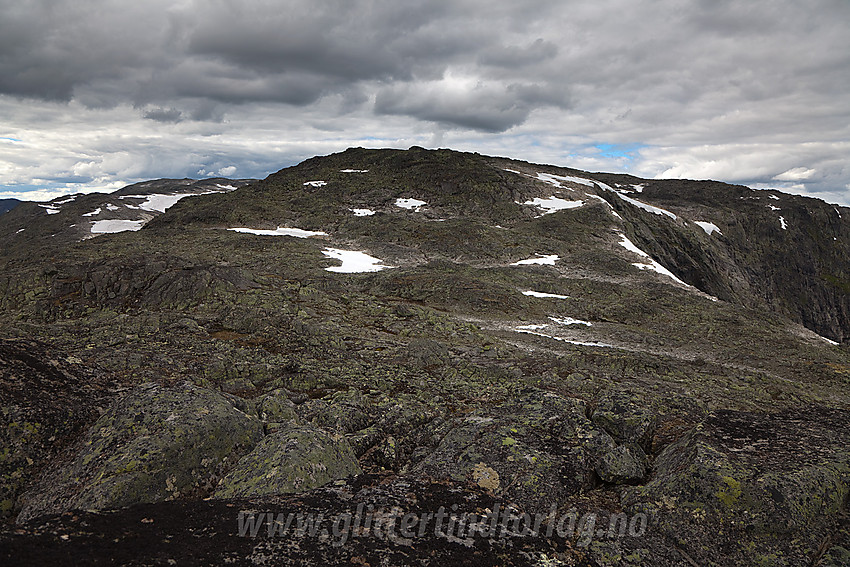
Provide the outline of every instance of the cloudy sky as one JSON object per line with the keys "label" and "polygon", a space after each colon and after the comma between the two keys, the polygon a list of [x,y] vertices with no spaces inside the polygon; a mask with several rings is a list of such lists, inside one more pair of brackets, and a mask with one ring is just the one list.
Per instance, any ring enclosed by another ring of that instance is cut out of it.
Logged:
{"label": "cloudy sky", "polygon": [[629,172],[639,176],[710,179],[781,189],[850,205],[850,0],[435,0],[0,0],[0,196],[42,200],[73,192],[114,189],[140,180],[164,177],[261,177],[314,155],[332,153],[350,147],[445,147],[598,171]]}

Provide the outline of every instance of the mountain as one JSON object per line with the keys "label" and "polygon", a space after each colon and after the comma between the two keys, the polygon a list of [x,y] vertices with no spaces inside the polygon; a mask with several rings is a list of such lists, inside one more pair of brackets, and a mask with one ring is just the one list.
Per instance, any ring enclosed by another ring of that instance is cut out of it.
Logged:
{"label": "mountain", "polygon": [[[0,534],[3,560],[34,563],[88,559],[129,563],[389,564],[628,565],[843,564],[850,544],[846,510],[850,493],[848,307],[849,210],[813,199],[713,182],[641,179],[444,150],[351,150],[288,167],[265,179],[210,193],[208,184],[154,216],[164,181],[64,203],[24,204],[0,218],[0,396],[3,420],[0,499],[9,524]],[[142,229],[90,238],[97,220],[144,222]],[[327,521],[311,535],[304,523],[319,514]]]}
{"label": "mountain", "polygon": [[109,194],[98,193],[78,194],[60,197],[48,202],[17,202],[0,227],[0,249],[6,255],[27,255],[42,244],[46,244],[49,249],[105,234],[138,230],[148,222],[183,198],[191,196],[232,191],[254,180],[233,180],[222,178],[198,180],[160,179],[133,184]]}
{"label": "mountain", "polygon": [[6,213],[16,207],[21,201],[14,199],[0,199],[0,214]]}

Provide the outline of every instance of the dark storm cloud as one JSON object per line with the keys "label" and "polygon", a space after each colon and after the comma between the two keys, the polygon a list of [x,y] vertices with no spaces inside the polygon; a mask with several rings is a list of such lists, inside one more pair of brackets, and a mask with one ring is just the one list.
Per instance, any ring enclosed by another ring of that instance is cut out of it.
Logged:
{"label": "dark storm cloud", "polygon": [[[527,45],[501,45],[495,27],[509,30],[519,9],[492,6],[484,2],[433,1],[410,6],[388,0],[309,2],[236,2],[217,0],[206,3],[160,4],[125,12],[126,6],[119,2],[5,2],[1,3],[4,15],[0,28],[3,55],[0,59],[0,93],[17,96],[65,100],[76,99],[91,107],[106,107],[124,102],[172,109],[167,113],[151,109],[144,117],[161,121],[173,121],[179,112],[186,117],[181,99],[200,98],[231,104],[272,101],[305,107],[328,95],[360,93],[365,83],[370,90],[388,87],[401,91],[420,82],[440,79],[451,66],[474,66],[479,59],[487,65],[516,68],[554,57],[558,47],[542,38]],[[514,125],[528,114],[530,100],[508,96],[496,111],[472,106],[460,111],[435,112],[441,122],[451,121],[463,127],[472,122],[487,130],[495,115],[499,124]],[[396,109],[411,106],[413,116],[430,114],[417,111],[422,102],[383,105]],[[524,5],[545,15],[548,2],[534,2]],[[488,94],[478,107],[493,100]]]}
{"label": "dark storm cloud", "polygon": [[490,65],[502,67],[513,68],[520,66],[533,65],[554,58],[558,52],[558,45],[539,38],[527,47],[515,46],[497,46],[479,56],[479,63],[486,65]]}
{"label": "dark storm cloud", "polygon": [[[66,132],[102,127],[124,132],[100,152],[113,157],[98,162],[84,146],[67,161],[5,143],[0,148],[0,170],[14,179],[49,178],[51,168],[86,170],[94,176],[143,175],[140,160],[150,168],[211,169],[202,159],[175,147],[152,149],[140,142],[130,149],[130,130],[143,141],[152,129],[157,140],[176,131],[187,133],[187,145],[214,141],[216,156],[228,153],[227,137],[237,137],[244,146],[260,135],[267,149],[254,148],[257,162],[272,163],[281,138],[300,147],[287,149],[287,156],[341,150],[321,132],[339,132],[338,140],[379,139],[406,143],[412,137],[468,136],[483,153],[488,148],[534,159],[556,160],[597,144],[640,144],[628,167],[638,175],[704,177],[750,183],[785,183],[811,191],[850,190],[850,172],[845,166],[850,136],[850,8],[848,0],[690,0],[523,0],[422,0],[286,0],[0,0],[0,109],[8,126],[0,137],[21,138],[27,130]],[[598,170],[612,165],[591,154],[585,163]],[[65,151],[57,133],[53,154]]]}
{"label": "dark storm cloud", "polygon": [[426,84],[409,84],[383,89],[377,95],[375,109],[378,114],[405,115],[450,126],[457,126],[485,132],[502,132],[525,121],[531,111],[541,105],[551,105],[565,108],[569,107],[569,97],[566,91],[545,85],[529,84],[486,84],[463,78],[449,77],[443,80]]}
{"label": "dark storm cloud", "polygon": [[143,113],[144,118],[160,122],[173,123],[181,121],[183,117],[183,112],[173,108],[169,109],[157,108],[155,109],[149,110]]}

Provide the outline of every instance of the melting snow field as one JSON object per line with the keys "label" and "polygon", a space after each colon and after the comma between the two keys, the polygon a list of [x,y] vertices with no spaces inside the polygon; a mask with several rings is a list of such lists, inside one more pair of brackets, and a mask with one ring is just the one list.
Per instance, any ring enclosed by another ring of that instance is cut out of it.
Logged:
{"label": "melting snow field", "polygon": [[559,255],[538,255],[539,257],[519,261],[511,264],[512,265],[554,265],[557,260],[559,260]]}
{"label": "melting snow field", "polygon": [[163,213],[183,198],[198,195],[198,193],[191,193],[187,194],[162,194],[140,195],[130,195],[118,197],[124,199],[131,198],[146,199],[137,207],[126,206],[132,208],[140,208],[144,210],[153,211]]}
{"label": "melting snow field", "polygon": [[564,325],[565,326],[579,324],[588,326],[592,326],[591,322],[580,320],[569,317],[560,318],[558,317],[550,316],[549,319],[560,325]]}
{"label": "melting snow field", "polygon": [[540,298],[566,299],[569,299],[569,296],[562,295],[542,292],[532,291],[522,291],[523,295]]}
{"label": "melting snow field", "polygon": [[353,208],[349,210],[356,216],[371,216],[375,214],[375,211],[367,208]]}
{"label": "melting snow field", "polygon": [[569,176],[561,176],[552,174],[537,172],[537,179],[546,183],[548,183],[557,187],[563,187],[560,182],[570,182],[583,185],[590,187],[594,187],[594,182],[587,179]]}
{"label": "melting snow field", "polygon": [[526,325],[522,326],[519,326],[514,329],[517,332],[548,338],[575,345],[608,348],[617,348],[610,344],[597,342],[578,341],[538,332],[538,330],[546,327],[546,325]]}
{"label": "melting snow field", "polygon": [[575,201],[562,199],[554,196],[545,198],[536,198],[521,204],[528,205],[532,205],[544,210],[543,215],[554,213],[561,210],[570,209],[580,207],[585,203],[580,200]]}
{"label": "melting snow field", "polygon": [[600,182],[595,183],[604,190],[613,192],[618,195],[619,198],[637,207],[652,213],[655,214],[668,216],[674,220],[678,218],[675,214],[662,208],[647,204],[627,196],[621,192],[615,190],[607,184]]}
{"label": "melting snow field", "polygon": [[649,263],[633,263],[632,265],[642,270],[653,270],[672,279],[678,283],[687,287],[692,287],[681,280],[668,270],[657,262],[648,254],[633,244],[625,235],[621,234],[621,239],[620,243],[624,248],[641,256],[647,259]]}
{"label": "melting snow field", "polygon": [[644,210],[660,215],[665,215],[675,220],[677,219],[677,216],[673,213],[669,211],[638,201],[620,193],[616,193],[620,198]]}
{"label": "melting snow field", "polygon": [[364,252],[356,251],[349,251],[331,248],[327,248],[321,252],[328,257],[342,261],[342,266],[332,266],[324,269],[328,271],[342,273],[355,273],[374,272],[389,268],[393,266],[379,265],[383,260],[370,256]]}
{"label": "melting snow field", "polygon": [[228,228],[228,230],[240,233],[245,233],[266,236],[290,236],[300,238],[306,238],[316,236],[323,236],[328,234],[321,231],[311,231],[295,228],[277,227],[279,228],[273,230],[265,229],[255,229],[238,227],[240,228]]}
{"label": "melting snow field", "polygon": [[693,221],[709,235],[710,235],[714,232],[716,232],[722,236],[722,233],[718,227],[712,223],[705,221]]}
{"label": "melting snow field", "polygon": [[92,221],[91,233],[94,234],[115,233],[127,231],[139,231],[146,222],[143,220],[102,220],[100,221]]}
{"label": "melting snow field", "polygon": [[395,206],[411,210],[416,209],[423,206],[428,204],[426,202],[413,198],[398,198],[395,202]]}

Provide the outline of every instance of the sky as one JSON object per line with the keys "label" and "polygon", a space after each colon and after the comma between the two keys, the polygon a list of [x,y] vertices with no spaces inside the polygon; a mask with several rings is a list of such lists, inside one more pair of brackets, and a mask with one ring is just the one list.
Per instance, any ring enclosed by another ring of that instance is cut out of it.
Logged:
{"label": "sky", "polygon": [[0,196],[42,201],[70,193],[113,190],[138,181],[166,177],[260,178],[310,157],[344,150],[348,147],[443,147],[594,171],[623,172],[647,178],[712,179],[818,197],[850,206],[850,0],[821,0],[397,0],[0,0]]}

